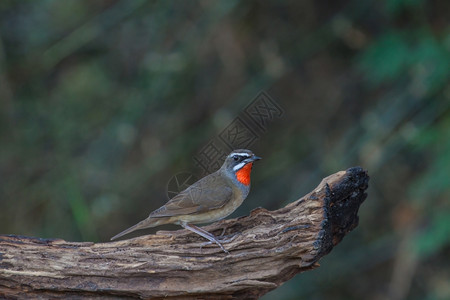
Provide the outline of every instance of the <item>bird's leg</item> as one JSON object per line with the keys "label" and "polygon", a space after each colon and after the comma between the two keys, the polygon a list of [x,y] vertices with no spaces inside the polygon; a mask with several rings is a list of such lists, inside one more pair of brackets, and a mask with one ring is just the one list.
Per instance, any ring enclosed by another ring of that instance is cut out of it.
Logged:
{"label": "bird's leg", "polygon": [[221,234],[217,237],[217,241],[218,240],[222,243],[228,243],[232,241],[236,238],[238,233],[231,234],[227,235],[224,235],[226,231],[229,228],[225,227],[224,227]]}
{"label": "bird's leg", "polygon": [[226,231],[227,227],[223,227],[222,233],[219,235],[219,238],[222,238],[224,235]]}
{"label": "bird's leg", "polygon": [[[216,237],[217,240],[221,243],[228,243],[232,241],[237,237],[237,233],[231,234],[226,236],[224,235],[226,231],[227,227],[223,227],[222,232],[219,236]],[[201,248],[204,246],[209,245],[213,243],[214,242],[210,241],[208,242],[202,243],[200,247]],[[214,234],[213,236],[215,237]]]}
{"label": "bird's leg", "polygon": [[183,223],[182,222],[181,226],[195,233],[196,233],[212,242],[216,243],[225,253],[230,254],[215,237],[215,236],[205,230],[201,229],[201,228],[191,224]]}
{"label": "bird's leg", "polygon": [[227,243],[233,241],[239,233],[240,232],[232,233],[234,234],[225,235],[225,233],[228,228],[226,225],[224,228],[223,226],[222,233],[216,238],[222,243]]}

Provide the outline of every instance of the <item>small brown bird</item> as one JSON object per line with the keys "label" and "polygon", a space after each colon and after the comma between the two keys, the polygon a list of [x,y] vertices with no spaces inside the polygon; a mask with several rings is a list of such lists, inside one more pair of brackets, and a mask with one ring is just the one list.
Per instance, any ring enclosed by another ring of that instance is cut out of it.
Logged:
{"label": "small brown bird", "polygon": [[240,149],[231,152],[226,158],[221,168],[215,172],[204,177],[190,186],[168,201],[165,205],[150,213],[148,218],[131,227],[111,238],[113,240],[136,230],[153,227],[165,224],[176,224],[181,226],[196,233],[212,242],[216,243],[224,252],[228,253],[216,237],[212,234],[203,229],[192,224],[206,223],[213,222],[225,218],[236,210],[243,202],[249,193],[250,189],[250,178],[253,162],[262,158],[254,155],[250,150]]}

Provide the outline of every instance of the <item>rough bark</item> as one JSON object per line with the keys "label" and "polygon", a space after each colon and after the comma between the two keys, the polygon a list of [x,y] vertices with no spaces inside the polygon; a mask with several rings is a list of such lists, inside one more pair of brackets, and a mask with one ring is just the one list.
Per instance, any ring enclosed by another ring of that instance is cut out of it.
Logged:
{"label": "rough bark", "polygon": [[318,266],[318,260],[332,250],[346,234],[357,226],[359,205],[365,200],[369,177],[363,169],[358,167],[336,173],[322,180],[317,188],[305,196],[276,211],[271,211],[261,208],[254,209],[250,215],[236,219],[222,220],[204,228],[218,236],[226,227],[226,235],[234,235],[231,241],[223,244],[230,254],[226,254],[214,244],[200,247],[206,240],[186,230],[164,232],[121,241],[104,243],[70,242],[59,239],[44,239],[6,235],[0,236],[0,297],[13,298],[112,298],[116,297],[182,299],[248,299],[257,298],[276,288],[299,272],[310,270]]}

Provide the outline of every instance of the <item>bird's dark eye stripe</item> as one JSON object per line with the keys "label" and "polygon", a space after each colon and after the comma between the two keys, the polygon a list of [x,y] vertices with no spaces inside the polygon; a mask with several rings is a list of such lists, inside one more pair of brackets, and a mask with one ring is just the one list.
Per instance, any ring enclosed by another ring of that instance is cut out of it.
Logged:
{"label": "bird's dark eye stripe", "polygon": [[243,160],[250,157],[250,155],[238,154],[236,154],[231,157],[236,161]]}

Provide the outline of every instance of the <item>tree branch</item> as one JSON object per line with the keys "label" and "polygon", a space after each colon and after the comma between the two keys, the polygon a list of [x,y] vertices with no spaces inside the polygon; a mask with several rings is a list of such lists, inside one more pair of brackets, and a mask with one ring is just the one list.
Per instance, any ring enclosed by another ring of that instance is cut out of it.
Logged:
{"label": "tree branch", "polygon": [[232,298],[247,299],[257,298],[274,289],[298,273],[318,267],[317,261],[332,250],[346,234],[358,225],[357,212],[366,195],[369,177],[363,169],[358,167],[336,173],[324,179],[314,191],[281,209],[274,211],[258,208],[252,211],[249,216],[217,222],[204,228],[218,236],[226,228],[225,234],[232,240],[223,245],[230,252],[229,256],[214,244],[200,247],[206,240],[187,230],[167,231],[122,241],[105,243],[69,242],[59,239],[44,239],[7,235],[0,236],[0,296],[8,298],[21,297],[33,298],[72,297],[108,298],[121,297],[150,298],[182,298],[227,299]]}

